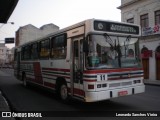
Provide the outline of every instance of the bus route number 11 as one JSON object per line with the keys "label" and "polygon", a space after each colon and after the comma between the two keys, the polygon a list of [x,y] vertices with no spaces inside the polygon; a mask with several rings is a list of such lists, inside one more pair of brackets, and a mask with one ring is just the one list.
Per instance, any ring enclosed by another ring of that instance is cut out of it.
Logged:
{"label": "bus route number 11", "polygon": [[108,79],[108,78],[107,74],[98,74],[97,77],[97,81],[104,81]]}

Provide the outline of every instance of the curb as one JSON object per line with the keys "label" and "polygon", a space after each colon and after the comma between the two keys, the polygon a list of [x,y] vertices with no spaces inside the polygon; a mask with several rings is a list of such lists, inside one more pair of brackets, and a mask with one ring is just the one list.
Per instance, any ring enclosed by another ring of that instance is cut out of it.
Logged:
{"label": "curb", "polygon": [[160,86],[160,84],[152,83],[144,83],[145,85],[156,86]]}
{"label": "curb", "polygon": [[[12,112],[12,108],[9,102],[2,91],[0,89],[0,108],[1,116],[3,112]],[[3,118],[1,119],[14,120],[19,120],[19,119],[11,117],[4,117],[0,116],[1,117]]]}

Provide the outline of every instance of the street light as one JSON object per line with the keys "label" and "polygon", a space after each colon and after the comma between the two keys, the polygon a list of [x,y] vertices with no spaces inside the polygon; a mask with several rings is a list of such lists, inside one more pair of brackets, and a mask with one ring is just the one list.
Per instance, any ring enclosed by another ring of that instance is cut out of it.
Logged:
{"label": "street light", "polygon": [[13,26],[14,22],[8,22],[4,24],[6,24],[11,23]]}
{"label": "street light", "polygon": [[[14,22],[8,22],[6,23],[2,23],[2,26],[1,24],[0,29],[6,24],[10,23],[10,24],[14,25]],[[0,42],[1,44],[1,41],[5,41],[4,40],[0,40]]]}
{"label": "street light", "polygon": [[1,28],[6,24],[10,23],[11,24],[12,24],[13,26],[14,22],[6,22],[8,23],[3,23],[0,27]]}

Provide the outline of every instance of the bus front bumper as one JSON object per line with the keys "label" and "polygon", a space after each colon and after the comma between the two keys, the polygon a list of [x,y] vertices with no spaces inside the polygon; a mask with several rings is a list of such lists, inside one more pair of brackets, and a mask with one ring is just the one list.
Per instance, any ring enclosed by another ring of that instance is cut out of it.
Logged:
{"label": "bus front bumper", "polygon": [[124,96],[136,94],[145,92],[145,85],[138,85],[140,86],[135,86],[123,88],[110,89],[102,91],[101,91],[85,92],[85,101],[88,102],[92,102],[101,101],[113,98]]}

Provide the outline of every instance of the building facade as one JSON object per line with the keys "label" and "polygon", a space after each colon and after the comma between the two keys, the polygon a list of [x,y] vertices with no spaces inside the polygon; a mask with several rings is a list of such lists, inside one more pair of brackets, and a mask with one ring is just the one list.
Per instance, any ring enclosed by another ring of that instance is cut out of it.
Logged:
{"label": "building facade", "polygon": [[46,35],[54,32],[60,29],[59,28],[59,27],[53,24],[48,24],[41,26],[43,27],[38,28],[30,24],[29,24],[27,25],[26,25],[22,27],[19,28],[16,32],[15,42],[15,46],[18,46],[30,41],[37,39]]}
{"label": "building facade", "polygon": [[0,67],[4,67],[4,66],[9,64],[13,61],[12,60],[11,58],[12,54],[10,49],[6,47],[4,43],[0,43]]}
{"label": "building facade", "polygon": [[121,10],[121,21],[123,22],[127,22],[137,24],[139,24],[141,27],[142,36],[140,38],[140,46],[142,61],[144,69],[144,77],[145,79],[154,80],[160,80],[160,0],[121,0],[121,6],[120,6],[117,8]]}

